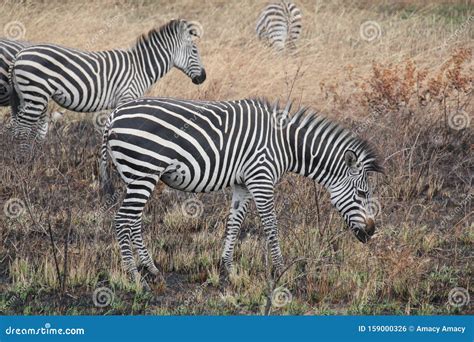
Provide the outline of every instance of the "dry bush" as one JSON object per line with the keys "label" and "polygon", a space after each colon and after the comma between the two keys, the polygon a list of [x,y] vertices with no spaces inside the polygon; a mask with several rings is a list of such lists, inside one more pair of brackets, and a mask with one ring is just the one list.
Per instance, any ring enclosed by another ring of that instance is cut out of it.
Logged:
{"label": "dry bush", "polygon": [[[284,307],[271,309],[274,314],[393,313],[397,314],[472,313],[471,305],[458,308],[448,305],[448,292],[457,285],[470,290],[473,273],[468,266],[472,259],[472,126],[459,120],[472,120],[473,48],[472,5],[466,2],[420,6],[412,2],[397,3],[301,1],[305,31],[295,54],[278,54],[264,47],[254,37],[254,24],[262,3],[229,1],[182,2],[126,1],[87,2],[3,2],[0,6],[0,27],[13,19],[25,24],[27,40],[53,42],[79,48],[104,49],[129,46],[139,34],[178,16],[202,22],[205,32],[199,47],[209,77],[203,85],[196,87],[180,72],[173,70],[152,89],[151,95],[224,100],[260,96],[283,99],[291,98],[345,124],[377,147],[385,163],[386,175],[376,177],[375,194],[382,207],[377,219],[378,233],[368,245],[359,244],[344,227],[343,222],[329,202],[327,193],[308,179],[289,174],[278,184],[276,203],[283,252],[288,264],[297,259],[278,284],[291,290],[293,301]],[[264,250],[265,240],[253,204],[243,226],[235,257],[238,268],[227,287],[219,288],[218,269],[230,193],[200,194],[196,198],[204,203],[203,214],[196,218],[184,218],[180,205],[191,195],[159,187],[145,210],[145,242],[165,276],[166,284],[152,283],[153,294],[142,294],[123,274],[111,221],[117,205],[101,203],[98,197],[97,155],[100,136],[92,123],[92,115],[66,112],[65,118],[54,125],[45,143],[38,147],[34,162],[26,164],[16,160],[5,123],[8,116],[4,110],[0,143],[0,206],[15,197],[25,203],[23,215],[13,218],[0,215],[0,313],[231,314],[263,314],[268,289]],[[91,302],[93,290],[104,285],[115,291],[112,305],[100,309]],[[359,27],[369,19],[380,25],[380,35],[370,42],[362,38]],[[67,266],[64,270],[66,240],[68,248]],[[50,245],[50,226],[55,246]],[[65,285],[59,282],[65,272]]]}

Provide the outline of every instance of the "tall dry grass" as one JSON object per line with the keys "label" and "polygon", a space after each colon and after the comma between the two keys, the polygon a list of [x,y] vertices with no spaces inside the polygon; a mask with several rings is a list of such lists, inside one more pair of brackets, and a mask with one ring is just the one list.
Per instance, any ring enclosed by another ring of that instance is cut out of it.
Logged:
{"label": "tall dry grass", "polygon": [[[272,314],[376,313],[425,314],[452,313],[473,313],[470,304],[457,307],[449,303],[449,291],[458,286],[471,292],[473,227],[472,222],[472,125],[457,130],[455,118],[472,119],[474,9],[468,0],[449,3],[387,2],[301,1],[305,31],[295,53],[277,54],[255,40],[254,23],[263,4],[251,1],[157,2],[153,1],[33,2],[5,2],[1,3],[0,27],[15,19],[25,25],[26,40],[52,42],[78,48],[106,49],[130,46],[138,35],[177,16],[200,21],[205,32],[199,46],[209,79],[199,87],[175,69],[155,85],[150,95],[211,99],[231,99],[260,96],[284,101],[289,97],[345,124],[377,146],[388,173],[377,178],[375,192],[381,207],[377,217],[378,233],[368,245],[359,244],[346,229],[323,189],[306,179],[289,175],[278,185],[277,204],[283,253],[291,266],[277,285],[289,289],[293,301],[282,307],[272,307]],[[100,135],[95,131],[90,115],[67,112],[64,119],[54,125],[44,146],[39,149],[35,163],[25,166],[15,162],[8,134],[1,134],[0,205],[15,197],[24,202],[24,213],[16,218],[0,217],[0,311],[6,313],[103,313],[192,314],[263,313],[270,288],[265,265],[264,242],[258,217],[253,206],[244,224],[236,256],[238,268],[226,288],[219,287],[218,266],[229,202],[229,192],[197,196],[204,203],[202,216],[192,219],[184,217],[180,206],[190,195],[160,188],[146,210],[145,237],[150,250],[165,275],[166,283],[152,283],[153,294],[142,294],[123,274],[111,220],[115,208],[105,207],[98,199],[96,158]],[[114,301],[104,309],[93,305],[92,292],[102,285],[114,289]],[[374,40],[368,41],[359,33],[362,23],[374,20],[381,30]],[[63,262],[68,259],[66,273]]]}

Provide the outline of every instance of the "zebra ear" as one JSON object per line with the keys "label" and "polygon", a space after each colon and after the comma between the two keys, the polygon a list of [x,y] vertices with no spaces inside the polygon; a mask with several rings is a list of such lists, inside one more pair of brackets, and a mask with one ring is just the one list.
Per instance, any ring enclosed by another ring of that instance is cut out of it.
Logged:
{"label": "zebra ear", "polygon": [[357,158],[356,154],[352,151],[351,150],[347,150],[344,155],[344,160],[346,164],[349,168],[355,168],[357,164]]}
{"label": "zebra ear", "polygon": [[199,39],[201,38],[203,34],[203,30],[202,26],[199,22],[195,21],[190,21],[187,26],[188,32],[192,37],[195,37]]}

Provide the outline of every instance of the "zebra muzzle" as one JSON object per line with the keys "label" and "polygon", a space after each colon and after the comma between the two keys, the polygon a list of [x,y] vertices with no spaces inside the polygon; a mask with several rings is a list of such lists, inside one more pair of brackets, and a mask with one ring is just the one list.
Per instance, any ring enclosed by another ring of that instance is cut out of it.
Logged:
{"label": "zebra muzzle", "polygon": [[202,69],[201,74],[192,78],[192,82],[195,84],[199,84],[203,83],[206,79],[206,73],[205,69]]}
{"label": "zebra muzzle", "polygon": [[374,234],[375,232],[375,224],[374,219],[370,218],[366,220],[366,225],[364,229],[362,228],[357,228],[353,230],[355,235],[359,241],[363,243],[367,243]]}

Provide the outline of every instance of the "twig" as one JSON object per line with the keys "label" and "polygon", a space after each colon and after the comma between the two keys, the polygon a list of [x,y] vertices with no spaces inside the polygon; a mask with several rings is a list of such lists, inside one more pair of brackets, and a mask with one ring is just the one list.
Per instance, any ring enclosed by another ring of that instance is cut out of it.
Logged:
{"label": "twig", "polygon": [[54,240],[51,225],[50,218],[48,215],[48,229],[53,255],[56,271],[59,287],[60,288],[62,289],[62,280],[57,257],[56,248]]}

